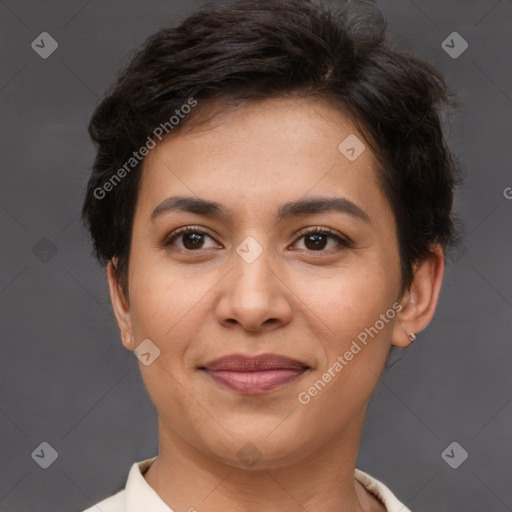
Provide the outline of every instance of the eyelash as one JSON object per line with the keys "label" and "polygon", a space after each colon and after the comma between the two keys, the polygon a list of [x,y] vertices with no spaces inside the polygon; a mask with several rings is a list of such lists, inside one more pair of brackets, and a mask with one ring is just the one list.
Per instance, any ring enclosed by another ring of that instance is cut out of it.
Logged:
{"label": "eyelash", "polygon": [[[303,228],[296,234],[298,237],[295,243],[302,238],[310,234],[315,234],[324,235],[334,239],[338,242],[340,247],[335,249],[314,251],[306,249],[307,252],[314,253],[327,253],[338,252],[348,248],[352,247],[351,241],[345,238],[343,238],[332,229],[318,226],[318,227]],[[198,227],[192,226],[188,226],[179,229],[170,236],[164,243],[165,247],[171,246],[180,236],[189,233],[205,235],[213,239],[211,235]],[[194,250],[186,249],[179,249],[180,251],[190,253],[199,252],[201,249]]]}

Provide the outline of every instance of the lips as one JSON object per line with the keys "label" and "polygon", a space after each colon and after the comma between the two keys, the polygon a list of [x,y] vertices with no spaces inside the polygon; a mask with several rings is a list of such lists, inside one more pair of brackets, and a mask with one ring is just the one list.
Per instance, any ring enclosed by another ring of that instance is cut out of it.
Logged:
{"label": "lips", "polygon": [[232,355],[223,357],[208,363],[201,368],[218,384],[224,387],[240,393],[257,394],[268,392],[282,386],[304,374],[310,367],[301,361],[274,354],[264,354],[256,357],[249,357],[241,355]]}

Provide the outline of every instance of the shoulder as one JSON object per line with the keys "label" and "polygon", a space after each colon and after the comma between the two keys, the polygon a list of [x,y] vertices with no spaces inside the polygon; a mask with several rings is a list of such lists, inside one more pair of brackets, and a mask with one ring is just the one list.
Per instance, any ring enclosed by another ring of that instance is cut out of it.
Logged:
{"label": "shoulder", "polygon": [[355,468],[355,479],[359,482],[371,493],[375,496],[383,503],[387,510],[387,512],[411,512],[393,493],[384,483],[378,480],[367,473]]}

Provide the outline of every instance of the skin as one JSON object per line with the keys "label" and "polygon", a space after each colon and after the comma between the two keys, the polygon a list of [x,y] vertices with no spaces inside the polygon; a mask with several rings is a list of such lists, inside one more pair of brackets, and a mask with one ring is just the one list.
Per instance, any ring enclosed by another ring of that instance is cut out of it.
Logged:
{"label": "skin", "polygon": [[[349,161],[337,148],[348,135],[358,133],[346,116],[321,102],[278,99],[249,104],[214,119],[203,128],[175,133],[150,152],[145,161],[134,220],[128,271],[128,296],[124,295],[116,275],[114,257],[107,270],[112,303],[126,348],[132,350],[148,338],[160,349],[160,355],[149,367],[139,363],[145,386],[158,411],[159,457],[143,477],[175,512],[196,509],[201,512],[278,510],[285,512],[312,510],[319,512],[353,512],[386,510],[381,503],[353,478],[366,407],[384,367],[391,345],[405,347],[410,344],[408,333],[418,333],[430,323],[436,306],[444,272],[443,249],[434,245],[433,254],[416,267],[411,290],[400,296],[401,278],[396,226],[391,208],[378,183],[376,161],[368,147],[355,161]],[[237,354],[275,353],[301,360],[311,367],[303,376],[274,391],[260,395],[245,395],[221,388],[198,367],[221,356]],[[298,393],[308,390],[365,329],[371,326],[397,301],[403,308],[306,406],[298,402]],[[368,214],[369,223],[347,213],[327,212],[303,215],[276,223],[275,212],[282,203],[315,196],[344,197]],[[151,212],[165,199],[178,194],[220,202],[234,213],[231,218],[217,219],[194,213],[170,211],[151,221]],[[352,242],[348,248],[330,236],[320,238],[320,249],[297,231],[307,227],[329,228]],[[235,250],[250,235],[263,249],[259,257],[249,265]],[[208,234],[198,244],[185,235],[164,246],[170,235],[182,226],[195,226]],[[251,468],[236,456],[250,442],[262,456]]]}

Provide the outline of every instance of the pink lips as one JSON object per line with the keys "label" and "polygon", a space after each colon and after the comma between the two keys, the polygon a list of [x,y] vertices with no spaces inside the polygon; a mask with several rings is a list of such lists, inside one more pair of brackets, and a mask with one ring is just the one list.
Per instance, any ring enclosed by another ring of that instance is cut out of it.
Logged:
{"label": "pink lips", "polygon": [[297,378],[310,368],[307,365],[297,360],[273,354],[266,354],[255,357],[249,357],[241,355],[234,355],[223,357],[207,364],[202,368],[218,383],[234,391],[250,394],[258,394],[267,392],[277,388]]}

